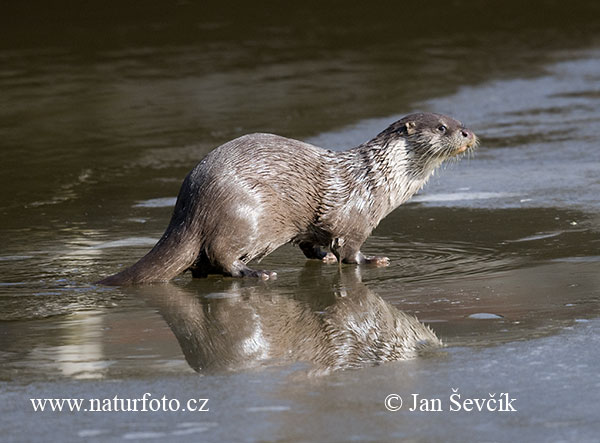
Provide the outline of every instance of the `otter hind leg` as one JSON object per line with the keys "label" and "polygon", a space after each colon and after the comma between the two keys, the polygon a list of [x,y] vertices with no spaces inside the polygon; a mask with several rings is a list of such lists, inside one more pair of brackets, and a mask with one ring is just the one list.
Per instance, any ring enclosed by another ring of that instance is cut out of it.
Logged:
{"label": "otter hind leg", "polygon": [[[205,276],[212,273],[222,274],[226,276],[259,278],[263,280],[275,279],[277,275],[276,272],[265,270],[256,270],[249,268],[246,264],[253,256],[253,254],[243,253],[240,251],[234,252],[221,249],[219,250],[213,250],[203,254],[205,258],[200,263],[196,272],[199,276]],[[194,270],[192,267],[192,272],[195,277]]]}
{"label": "otter hind leg", "polygon": [[223,274],[223,270],[222,267],[213,264],[203,250],[198,256],[195,262],[189,269],[191,271],[193,278],[205,278],[209,275],[216,274]]}
{"label": "otter hind leg", "polygon": [[275,279],[278,273],[266,270],[254,270],[245,265],[241,260],[235,260],[229,265],[214,264],[209,262],[205,262],[200,265],[195,265],[189,268],[191,270],[193,278],[204,278],[211,274],[217,274],[226,275],[234,277],[250,277],[259,278],[263,280]]}
{"label": "otter hind leg", "polygon": [[214,274],[228,275],[234,277],[250,277],[259,278],[264,280],[275,279],[277,274],[275,272],[264,270],[254,270],[250,268],[241,260],[231,259],[225,256],[211,260],[204,250],[198,256],[194,264],[189,268],[194,278],[205,278],[209,275]]}

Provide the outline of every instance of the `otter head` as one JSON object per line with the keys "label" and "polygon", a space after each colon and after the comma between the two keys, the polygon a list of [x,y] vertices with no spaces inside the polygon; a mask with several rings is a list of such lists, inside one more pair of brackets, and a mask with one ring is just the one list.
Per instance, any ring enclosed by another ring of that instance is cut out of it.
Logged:
{"label": "otter head", "polygon": [[466,152],[475,148],[478,144],[478,140],[474,133],[468,129],[460,122],[450,117],[441,114],[429,113],[419,113],[409,115],[394,123],[381,134],[390,137],[403,139],[407,151],[413,162],[426,170],[436,167],[444,160]]}

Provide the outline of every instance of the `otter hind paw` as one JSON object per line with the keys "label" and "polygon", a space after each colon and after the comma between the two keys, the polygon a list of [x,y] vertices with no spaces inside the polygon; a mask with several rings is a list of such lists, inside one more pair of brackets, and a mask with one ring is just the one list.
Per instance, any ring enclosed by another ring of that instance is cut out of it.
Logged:
{"label": "otter hind paw", "polygon": [[277,273],[273,271],[263,270],[255,270],[248,267],[244,263],[237,259],[230,267],[226,267],[225,275],[229,275],[233,277],[242,277],[259,278],[263,280],[276,279]]}
{"label": "otter hind paw", "polygon": [[366,264],[370,264],[374,265],[378,267],[386,267],[390,265],[390,260],[388,257],[382,256],[365,256],[364,259],[364,263]]}
{"label": "otter hind paw", "polygon": [[242,271],[241,274],[242,277],[247,277],[258,278],[262,280],[273,280],[277,278],[277,273],[273,271],[261,270],[255,270],[247,268],[247,269]]}

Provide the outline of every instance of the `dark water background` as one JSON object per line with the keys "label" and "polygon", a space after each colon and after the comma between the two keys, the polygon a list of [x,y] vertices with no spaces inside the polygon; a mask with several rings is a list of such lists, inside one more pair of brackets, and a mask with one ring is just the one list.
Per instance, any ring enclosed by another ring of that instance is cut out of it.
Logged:
{"label": "dark water background", "polygon": [[[465,1],[352,5],[347,2],[239,4],[55,2],[7,2],[0,7],[0,309],[0,422],[6,441],[39,440],[51,432],[67,442],[87,437],[105,440],[197,437],[208,441],[301,440],[536,440],[594,441],[598,436],[600,253],[600,8],[594,1],[479,2]],[[275,133],[336,149],[359,145],[402,115],[418,110],[437,111],[458,117],[479,135],[482,143],[477,155],[442,169],[416,198],[387,217],[362,249],[391,257],[391,267],[351,270],[305,262],[299,250],[285,246],[263,261],[264,268],[278,270],[278,280],[266,284],[217,278],[194,281],[186,274],[169,285],[145,289],[96,287],[91,283],[140,258],[164,230],[182,178],[209,150],[237,136],[256,131]],[[448,346],[440,353],[420,359],[314,377],[304,363],[280,364],[259,358],[198,374],[191,369],[193,356],[176,328],[194,321],[190,312],[220,312],[219,325],[255,331],[252,345],[260,349],[260,308],[321,311],[343,292],[366,294],[426,321]],[[210,414],[176,413],[32,413],[31,397],[140,397],[145,391],[174,398],[211,397]],[[389,413],[382,402],[389,393],[448,398],[453,387],[472,397],[507,391],[517,398],[518,413]]]}

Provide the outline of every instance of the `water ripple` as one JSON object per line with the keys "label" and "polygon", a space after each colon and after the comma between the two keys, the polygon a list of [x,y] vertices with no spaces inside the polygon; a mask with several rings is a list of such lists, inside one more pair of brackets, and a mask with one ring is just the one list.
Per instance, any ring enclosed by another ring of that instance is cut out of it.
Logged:
{"label": "water ripple", "polygon": [[517,266],[515,259],[499,254],[498,250],[490,247],[484,247],[462,242],[443,243],[415,242],[396,243],[391,246],[389,240],[384,252],[390,257],[392,270],[389,274],[401,281],[407,282],[412,281],[455,280],[470,276],[490,274]]}

